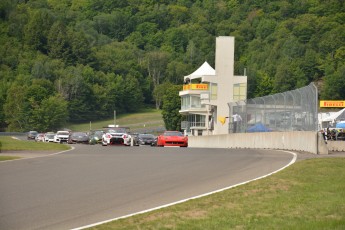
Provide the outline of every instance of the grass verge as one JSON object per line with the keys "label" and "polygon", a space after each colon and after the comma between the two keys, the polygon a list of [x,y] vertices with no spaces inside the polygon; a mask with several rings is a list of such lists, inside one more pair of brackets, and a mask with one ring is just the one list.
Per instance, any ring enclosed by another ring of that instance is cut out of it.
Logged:
{"label": "grass verge", "polygon": [[177,205],[124,219],[91,228],[100,230],[105,229],[161,229],[187,230],[200,229],[215,229],[219,230],[226,229],[344,229],[345,223],[345,158],[325,158],[323,159],[313,159],[301,161],[278,173],[263,179],[219,193],[202,198],[193,200]]}
{"label": "grass verge", "polygon": [[19,159],[22,157],[8,156],[0,156],[0,161],[4,161],[11,160]]}
{"label": "grass verge", "polygon": [[[146,109],[142,111],[137,113],[129,114],[118,115],[115,121],[116,125],[130,127],[131,131],[134,131],[138,129],[148,128],[153,127],[164,127],[164,123],[162,117],[161,110],[151,109]],[[114,123],[114,119],[110,119],[108,120],[88,123],[74,124],[68,125],[68,128],[75,131],[81,131],[86,132],[90,130],[102,129],[102,128]]]}
{"label": "grass verge", "polygon": [[3,151],[17,151],[26,150],[30,151],[35,150],[40,151],[40,150],[44,151],[49,150],[66,150],[70,149],[70,146],[62,144],[53,143],[49,143],[30,141],[26,141],[18,140],[8,136],[0,136],[0,150]]}

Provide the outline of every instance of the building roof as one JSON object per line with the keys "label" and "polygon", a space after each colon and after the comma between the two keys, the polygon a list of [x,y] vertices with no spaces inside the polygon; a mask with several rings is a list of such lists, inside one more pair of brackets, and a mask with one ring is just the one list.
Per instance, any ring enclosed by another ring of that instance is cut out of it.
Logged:
{"label": "building roof", "polygon": [[199,78],[203,76],[210,75],[216,75],[216,71],[205,61],[198,69],[191,74],[187,76],[184,77],[185,81],[187,78],[191,80],[192,79]]}

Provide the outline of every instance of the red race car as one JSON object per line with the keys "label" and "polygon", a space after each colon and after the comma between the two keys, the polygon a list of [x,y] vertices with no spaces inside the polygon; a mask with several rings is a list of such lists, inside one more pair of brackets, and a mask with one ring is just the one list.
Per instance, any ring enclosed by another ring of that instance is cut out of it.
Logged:
{"label": "red race car", "polygon": [[172,146],[187,147],[188,145],[188,137],[183,135],[183,133],[178,131],[165,131],[164,133],[158,136],[157,141],[157,146]]}

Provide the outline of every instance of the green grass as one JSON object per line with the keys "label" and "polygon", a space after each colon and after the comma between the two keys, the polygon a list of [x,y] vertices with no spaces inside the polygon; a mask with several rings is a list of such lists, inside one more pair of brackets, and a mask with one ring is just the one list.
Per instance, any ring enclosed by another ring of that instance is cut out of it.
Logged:
{"label": "green grass", "polygon": [[[147,109],[138,113],[118,115],[115,121],[116,125],[122,126],[129,127],[132,132],[139,130],[154,128],[159,127],[164,127],[164,124],[161,113],[161,110],[151,109]],[[114,119],[110,119],[108,120],[100,121],[88,123],[74,124],[68,125],[68,128],[74,131],[81,131],[85,132],[91,130],[101,129],[109,125],[114,125]]]}
{"label": "green grass", "polygon": [[31,150],[38,150],[36,151],[43,150],[43,151],[50,150],[65,150],[70,149],[70,146],[62,144],[52,143],[37,142],[33,141],[28,141],[18,140],[8,136],[0,136],[0,147],[1,151],[6,151],[6,150],[10,151]]}
{"label": "green grass", "polygon": [[266,178],[219,193],[166,208],[97,226],[91,229],[131,229],[135,230],[152,229],[172,229],[176,230],[211,229],[217,230],[228,229],[345,229],[345,158],[325,158],[323,159],[313,159],[301,161],[278,173]]}
{"label": "green grass", "polygon": [[10,160],[19,159],[22,157],[10,156],[0,156],[0,161],[5,161]]}

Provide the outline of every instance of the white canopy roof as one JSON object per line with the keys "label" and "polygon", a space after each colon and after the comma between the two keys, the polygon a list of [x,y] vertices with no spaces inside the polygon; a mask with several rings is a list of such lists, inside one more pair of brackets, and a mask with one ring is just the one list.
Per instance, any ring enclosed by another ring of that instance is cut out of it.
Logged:
{"label": "white canopy roof", "polygon": [[330,122],[341,121],[345,120],[345,108],[339,111],[334,113],[327,117],[322,119],[322,122],[328,122],[326,121]]}
{"label": "white canopy roof", "polygon": [[205,61],[198,69],[191,74],[187,76],[184,77],[184,79],[189,78],[190,80],[192,79],[199,78],[203,76],[210,75],[216,75],[216,71]]}

